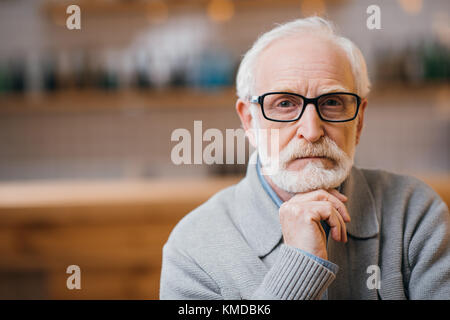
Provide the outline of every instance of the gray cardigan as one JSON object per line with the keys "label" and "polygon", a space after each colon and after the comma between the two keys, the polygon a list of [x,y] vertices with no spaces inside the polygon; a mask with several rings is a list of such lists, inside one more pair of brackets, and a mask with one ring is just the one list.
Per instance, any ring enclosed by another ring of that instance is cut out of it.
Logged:
{"label": "gray cardigan", "polygon": [[[163,259],[160,288],[160,299],[385,299],[450,299],[450,218],[447,206],[431,188],[415,178],[393,174],[384,171],[353,168],[341,190],[349,199],[346,204],[352,219],[347,225],[348,243],[337,243],[329,237],[327,247],[329,260],[340,267],[336,274],[300,251],[284,244],[276,206],[262,186],[258,178],[255,165],[249,164],[245,178],[237,184],[219,192],[205,203],[184,217],[175,227],[163,249]],[[374,277],[372,266],[379,266],[381,280],[376,287],[372,286]]]}

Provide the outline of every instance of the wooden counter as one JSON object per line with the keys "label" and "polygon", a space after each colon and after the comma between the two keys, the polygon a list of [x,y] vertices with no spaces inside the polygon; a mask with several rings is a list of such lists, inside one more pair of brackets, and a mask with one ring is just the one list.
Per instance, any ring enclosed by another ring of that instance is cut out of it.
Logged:
{"label": "wooden counter", "polygon": [[[163,246],[175,224],[186,214],[218,191],[238,181],[239,177],[226,178],[188,179],[121,182],[90,181],[66,182],[5,183],[0,185],[0,277],[0,298],[71,299],[157,299],[159,295],[159,281]],[[81,268],[81,290],[68,290],[66,286],[66,268],[73,263]]]}

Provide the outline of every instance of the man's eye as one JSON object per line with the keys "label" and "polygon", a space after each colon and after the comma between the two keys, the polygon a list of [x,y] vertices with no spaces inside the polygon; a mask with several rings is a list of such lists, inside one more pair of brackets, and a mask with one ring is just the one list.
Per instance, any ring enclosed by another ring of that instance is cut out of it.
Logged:
{"label": "man's eye", "polygon": [[286,101],[282,101],[277,105],[280,107],[286,108],[287,107],[291,107],[295,105],[290,101],[288,100],[284,100]]}
{"label": "man's eye", "polygon": [[336,99],[327,99],[323,104],[323,105],[330,106],[340,106],[342,105],[341,101],[340,101]]}

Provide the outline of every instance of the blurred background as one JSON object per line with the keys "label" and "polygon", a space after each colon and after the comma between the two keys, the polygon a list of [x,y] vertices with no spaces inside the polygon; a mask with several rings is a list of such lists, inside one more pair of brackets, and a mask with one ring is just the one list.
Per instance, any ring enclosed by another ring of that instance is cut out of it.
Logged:
{"label": "blurred background", "polygon": [[[235,98],[234,79],[241,57],[261,33],[270,30],[275,24],[314,14],[321,15],[335,22],[340,32],[355,42],[365,55],[373,87],[366,112],[365,125],[356,156],[356,165],[367,168],[377,168],[416,176],[430,184],[450,204],[450,2],[446,0],[320,0],[92,0],[86,1],[0,0],[0,299],[158,299],[162,246],[176,222],[217,191],[238,181],[245,172],[245,165],[174,165],[171,160],[171,150],[178,142],[171,141],[171,133],[178,128],[185,128],[193,134],[195,120],[202,120],[203,133],[207,128],[234,129],[241,127],[234,109]],[[68,30],[66,7],[75,3],[81,7],[81,30]],[[66,269],[70,264],[81,267],[81,290],[68,290]],[[381,30],[366,28],[367,8],[374,4],[381,8]]]}

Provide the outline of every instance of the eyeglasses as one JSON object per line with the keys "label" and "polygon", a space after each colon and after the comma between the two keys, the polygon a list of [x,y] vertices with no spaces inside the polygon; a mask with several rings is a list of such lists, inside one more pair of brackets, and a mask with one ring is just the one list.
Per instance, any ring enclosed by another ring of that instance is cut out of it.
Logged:
{"label": "eyeglasses", "polygon": [[307,105],[311,103],[313,104],[321,120],[329,122],[345,122],[354,120],[357,115],[361,101],[361,99],[357,94],[342,92],[327,93],[311,99],[305,97],[298,94],[286,92],[270,92],[259,96],[250,96],[250,102],[260,104],[262,111],[264,117],[268,120],[280,122],[293,122],[300,119]]}

